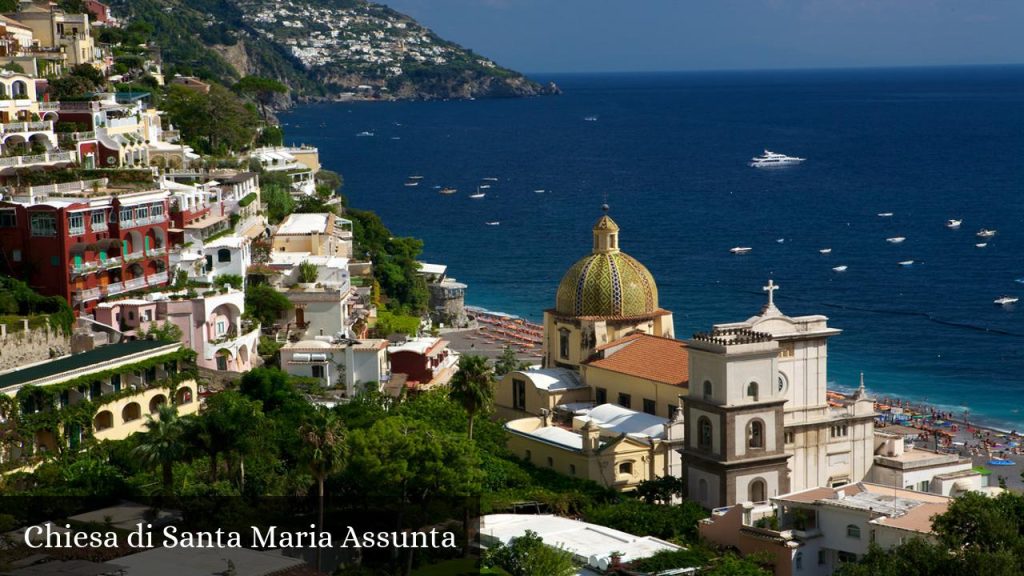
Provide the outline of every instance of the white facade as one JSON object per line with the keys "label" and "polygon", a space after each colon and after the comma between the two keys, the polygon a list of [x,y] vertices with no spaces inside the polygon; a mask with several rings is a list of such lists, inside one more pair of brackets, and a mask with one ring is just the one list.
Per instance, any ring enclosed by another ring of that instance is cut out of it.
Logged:
{"label": "white facade", "polygon": [[372,382],[382,383],[389,379],[389,366],[386,352],[387,340],[370,339],[357,342],[353,341],[346,341],[335,343],[322,340],[309,340],[286,344],[280,351],[282,368],[290,375],[319,378],[327,389],[339,388],[344,389],[346,397],[351,398],[363,390],[365,385]]}

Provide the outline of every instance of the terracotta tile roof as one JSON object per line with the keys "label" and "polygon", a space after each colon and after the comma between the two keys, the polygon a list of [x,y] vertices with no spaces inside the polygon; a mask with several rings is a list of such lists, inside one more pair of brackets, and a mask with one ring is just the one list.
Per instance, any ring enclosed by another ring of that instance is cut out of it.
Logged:
{"label": "terracotta tile roof", "polygon": [[613,348],[622,347],[609,353],[606,357],[593,359],[586,362],[588,366],[630,375],[645,379],[688,388],[688,353],[684,342],[678,340],[642,334],[636,334],[612,342],[597,349],[603,353]]}

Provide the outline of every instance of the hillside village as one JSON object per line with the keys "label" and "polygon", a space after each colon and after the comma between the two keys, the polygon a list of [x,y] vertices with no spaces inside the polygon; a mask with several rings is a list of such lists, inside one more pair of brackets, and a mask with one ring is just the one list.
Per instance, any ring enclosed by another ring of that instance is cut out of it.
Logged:
{"label": "hillside village", "polygon": [[[583,575],[859,575],[909,542],[957,567],[969,564],[971,544],[947,545],[979,508],[990,518],[1021,508],[1019,495],[971,458],[996,458],[1020,439],[957,422],[952,415],[870,397],[863,383],[850,395],[828,389],[828,346],[839,331],[823,315],[789,316],[776,305],[774,280],[764,285],[765,306],[677,340],[671,311],[660,307],[655,276],[619,244],[633,228],[597,213],[590,238],[576,238],[582,257],[563,276],[542,324],[465,305],[467,286],[450,277],[445,264],[420,262],[421,241],[392,234],[374,213],[347,204],[341,175],[324,168],[317,147],[288,144],[266,101],[288,89],[275,79],[247,75],[231,85],[187,74],[163,59],[147,28],[92,0],[78,14],[54,3],[26,1],[0,17],[0,528],[0,573],[21,576],[50,573],[147,575],[178,566],[180,550],[116,546],[101,553],[34,548],[33,534],[67,523],[66,534],[123,530],[148,521],[208,530],[219,522],[281,522],[336,531],[335,517],[396,539],[442,531],[460,544],[443,549],[392,548],[335,554],[240,547],[197,551],[188,560],[201,573],[264,575],[465,573]],[[245,19],[276,41],[289,45],[306,66],[368,66],[395,78],[414,66],[444,66],[463,54],[401,16],[282,2],[273,10],[253,1]],[[11,496],[38,498],[33,506],[11,505]],[[267,506],[266,496],[291,497],[284,506]],[[53,505],[52,495],[83,505]],[[310,19],[324,24],[300,33]],[[479,56],[473,66],[495,66]]]}

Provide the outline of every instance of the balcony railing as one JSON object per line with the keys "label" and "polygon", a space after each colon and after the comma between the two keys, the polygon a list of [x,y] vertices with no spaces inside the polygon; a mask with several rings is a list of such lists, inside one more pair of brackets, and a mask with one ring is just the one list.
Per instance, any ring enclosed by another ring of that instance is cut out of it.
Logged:
{"label": "balcony railing", "polygon": [[75,142],[96,139],[96,131],[84,131],[82,132],[66,132],[58,133],[58,139]]}
{"label": "balcony railing", "polygon": [[101,266],[108,269],[111,268],[119,267],[122,265],[122,261],[120,257],[111,257],[101,262]]}
{"label": "balcony railing", "polygon": [[53,121],[39,121],[37,122],[26,122],[4,123],[0,124],[0,134],[7,134],[28,132],[49,131],[53,130]]}
{"label": "balcony railing", "polygon": [[113,295],[118,294],[124,291],[126,286],[121,282],[115,282],[109,284],[105,287],[105,291],[106,295]]}
{"label": "balcony railing", "polygon": [[123,282],[125,290],[133,290],[146,287],[146,277],[140,277],[138,278],[133,278]]}
{"label": "balcony railing", "polygon": [[163,256],[166,252],[166,247],[159,247],[157,248],[151,248],[147,250],[147,256]]}
{"label": "balcony railing", "polygon": [[60,108],[60,102],[39,102],[39,111],[58,111]]}
{"label": "balcony railing", "polygon": [[55,152],[36,155],[18,156],[14,157],[0,158],[0,168],[16,166],[23,166],[61,162],[73,162],[76,156],[70,152]]}
{"label": "balcony railing", "polygon": [[91,289],[79,290],[72,293],[72,299],[75,304],[97,299],[100,297],[101,293],[100,288],[89,288]]}
{"label": "balcony railing", "polygon": [[167,272],[166,271],[147,276],[148,285],[153,286],[165,283],[167,282],[169,277]]}
{"label": "balcony railing", "polygon": [[132,252],[124,256],[125,262],[136,260],[140,260],[144,258],[144,252],[141,250]]}

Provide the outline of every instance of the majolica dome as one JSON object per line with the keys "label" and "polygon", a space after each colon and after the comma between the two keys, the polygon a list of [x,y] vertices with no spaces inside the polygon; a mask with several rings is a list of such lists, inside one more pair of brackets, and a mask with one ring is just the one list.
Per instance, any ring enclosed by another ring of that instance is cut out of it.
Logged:
{"label": "majolica dome", "polygon": [[562,315],[580,317],[607,317],[614,318],[648,316],[658,310],[657,288],[653,277],[646,267],[630,256],[620,251],[618,245],[618,225],[605,214],[594,226],[594,248],[592,253],[575,263],[564,276],[559,286],[556,297],[556,312]]}

